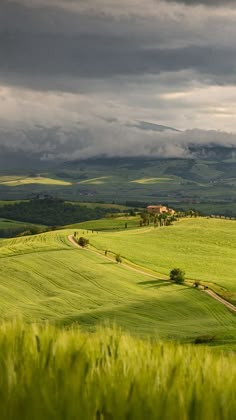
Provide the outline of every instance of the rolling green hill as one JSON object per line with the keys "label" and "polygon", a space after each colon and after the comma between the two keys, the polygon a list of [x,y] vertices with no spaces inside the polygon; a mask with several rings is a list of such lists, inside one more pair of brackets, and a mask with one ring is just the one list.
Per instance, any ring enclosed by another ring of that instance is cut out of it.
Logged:
{"label": "rolling green hill", "polygon": [[133,229],[138,227],[139,226],[140,218],[139,216],[124,216],[114,217],[114,214],[113,217],[104,218],[96,220],[92,220],[65,226],[65,228],[73,229],[77,229],[103,231],[109,231],[122,230],[126,229],[126,225],[128,230],[129,229]]}
{"label": "rolling green hill", "polygon": [[50,178],[42,176],[33,176],[29,177],[25,176],[0,176],[0,185],[2,185],[10,187],[15,187],[23,185],[37,184],[47,185],[51,185],[68,186],[72,184],[63,180]]}
{"label": "rolling green hill", "polygon": [[46,227],[42,225],[40,225],[29,223],[12,220],[0,218],[0,238],[4,238],[13,237],[27,231],[29,232],[30,231],[34,233],[43,231]]}
{"label": "rolling green hill", "polygon": [[235,264],[236,256],[236,221],[201,218],[196,219],[183,219],[171,226],[159,228],[149,228],[118,232],[95,235],[89,234],[90,243],[99,249],[105,250],[106,249],[122,255],[128,260],[146,267],[150,269],[167,275],[172,267],[180,267],[186,271],[188,278],[196,280],[197,279],[209,284],[225,297],[236,304],[236,268]]}
{"label": "rolling green hill", "polygon": [[4,219],[0,218],[0,229],[12,229],[17,228],[23,226],[28,227],[26,226],[30,226],[29,225],[22,222],[14,221],[15,220]]}
{"label": "rolling green hill", "polygon": [[[5,319],[10,319],[20,315],[29,320],[48,320],[59,324],[67,325],[76,321],[85,329],[92,328],[96,325],[106,322],[115,323],[133,334],[185,341],[194,341],[198,336],[207,335],[214,336],[216,344],[234,348],[236,341],[236,318],[228,309],[205,294],[190,287],[173,285],[166,281],[160,280],[158,274],[155,278],[151,278],[146,274],[133,271],[121,264],[119,265],[89,251],[75,248],[68,240],[68,235],[74,232],[70,230],[63,230],[34,236],[0,241],[0,298],[1,316]],[[144,227],[143,232],[126,231],[127,239],[134,235],[137,244],[139,236],[145,242],[146,235]],[[94,239],[103,241],[107,233],[94,234]],[[111,233],[108,235],[116,237],[117,233]]]}

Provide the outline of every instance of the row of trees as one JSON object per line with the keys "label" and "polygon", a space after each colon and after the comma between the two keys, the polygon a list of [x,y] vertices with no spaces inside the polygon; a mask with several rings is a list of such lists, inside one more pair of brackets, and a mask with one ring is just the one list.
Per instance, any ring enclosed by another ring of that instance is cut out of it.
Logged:
{"label": "row of trees", "polygon": [[[77,232],[74,232],[74,239],[78,245],[82,247],[83,248],[87,247],[89,244],[89,239],[88,239],[84,237],[78,237]],[[122,259],[120,255],[121,254],[116,254],[115,257],[115,261],[118,263],[122,263]],[[108,252],[108,250],[105,250],[105,256],[107,256]]]}
{"label": "row of trees", "polygon": [[155,214],[149,213],[145,210],[140,215],[140,226],[146,226],[152,224],[155,226],[167,226],[172,225],[173,222],[180,218],[185,217],[195,218],[201,216],[200,212],[193,209],[190,209],[186,211],[178,211],[178,212],[174,214],[168,213]]}
{"label": "row of trees", "polygon": [[175,221],[177,220],[176,216],[168,213],[154,214],[149,213],[145,211],[146,212],[141,213],[140,216],[140,226],[147,226],[151,224],[152,224],[157,227],[160,226],[166,226],[170,225]]}

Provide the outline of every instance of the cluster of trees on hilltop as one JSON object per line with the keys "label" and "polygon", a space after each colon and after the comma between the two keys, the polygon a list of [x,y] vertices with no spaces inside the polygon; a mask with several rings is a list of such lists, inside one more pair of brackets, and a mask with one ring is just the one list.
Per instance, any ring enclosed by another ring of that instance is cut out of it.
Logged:
{"label": "cluster of trees on hilltop", "polygon": [[5,205],[0,208],[0,217],[15,220],[50,226],[60,226],[95,219],[99,219],[106,216],[107,213],[118,213],[119,209],[109,208],[104,209],[100,207],[93,208],[89,208],[85,206],[75,205],[51,198],[46,198],[44,199],[34,199],[28,202],[20,202],[13,205]]}
{"label": "cluster of trees on hilltop", "polygon": [[175,220],[176,222],[176,217],[175,215],[171,215],[167,213],[155,214],[149,213],[146,211],[145,211],[140,214],[140,226],[145,226],[151,224],[149,223],[153,223],[155,227],[156,226],[166,226],[171,225]]}

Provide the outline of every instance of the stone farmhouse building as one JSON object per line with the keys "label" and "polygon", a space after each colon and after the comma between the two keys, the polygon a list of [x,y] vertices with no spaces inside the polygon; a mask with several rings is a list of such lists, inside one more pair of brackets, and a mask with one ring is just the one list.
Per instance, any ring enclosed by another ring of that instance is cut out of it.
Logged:
{"label": "stone farmhouse building", "polygon": [[150,214],[160,214],[167,213],[172,215],[175,214],[175,210],[174,210],[162,205],[150,205],[148,206],[147,207],[147,212]]}

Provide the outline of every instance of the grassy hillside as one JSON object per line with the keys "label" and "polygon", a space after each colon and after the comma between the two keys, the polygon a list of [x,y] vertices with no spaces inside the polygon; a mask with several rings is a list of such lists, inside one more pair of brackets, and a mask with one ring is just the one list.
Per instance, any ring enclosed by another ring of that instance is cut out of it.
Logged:
{"label": "grassy hillside", "polygon": [[143,230],[138,229],[128,232],[114,232],[113,234],[105,233],[98,236],[89,235],[91,244],[100,249],[108,249],[123,256],[129,260],[153,270],[167,275],[172,267],[178,266],[185,270],[189,278],[201,280],[209,284],[213,284],[217,285],[216,290],[236,304],[236,221],[231,221],[214,219],[200,218],[198,219],[185,219],[177,222],[172,226],[157,228],[150,227]]}
{"label": "grassy hillside", "polygon": [[83,333],[77,330],[59,330],[47,325],[42,327],[34,325],[30,326],[19,323],[0,325],[0,368],[1,372],[0,391],[1,420],[40,420],[91,419],[118,420],[122,419],[139,420],[171,420],[175,419],[192,420],[196,419],[207,420],[233,420],[236,410],[236,393],[235,388],[236,374],[235,355],[222,355],[205,348],[150,342],[132,338],[118,331],[100,329],[94,334]]}
{"label": "grassy hillside", "polygon": [[140,217],[138,216],[122,216],[118,217],[114,217],[104,218],[97,220],[88,221],[70,225],[66,226],[66,228],[73,229],[78,229],[102,231],[104,231],[125,230],[127,224],[127,229],[133,229],[138,227],[139,225]]}
{"label": "grassy hillside", "polygon": [[[142,273],[132,271],[123,265],[119,265],[100,256],[83,249],[77,249],[69,243],[67,237],[73,231],[57,231],[34,236],[0,241],[0,297],[1,317],[10,319],[20,314],[28,320],[44,320],[55,321],[59,324],[66,325],[76,321],[85,329],[92,328],[96,325],[106,322],[114,322],[126,330],[142,336],[161,337],[167,339],[175,339],[183,341],[194,341],[198,336],[209,335],[216,337],[213,344],[225,345],[229,348],[235,347],[236,339],[236,318],[228,309],[205,294],[189,287],[173,285],[166,281],[160,280],[158,276],[153,279]],[[104,233],[92,234],[102,240]]]}
{"label": "grassy hillside", "polygon": [[29,225],[22,222],[20,222],[12,220],[4,219],[0,218],[0,229],[12,229],[24,226],[29,226]]}
{"label": "grassy hillside", "polygon": [[14,187],[15,187],[23,185],[35,184],[50,185],[54,185],[67,186],[71,185],[71,183],[63,180],[50,178],[42,176],[27,176],[0,176],[0,184],[5,186]]}
{"label": "grassy hillside", "polygon": [[4,219],[0,218],[0,238],[14,237],[15,236],[24,232],[29,231],[35,232],[37,231],[39,232],[44,230],[46,226],[16,221],[14,220]]}

